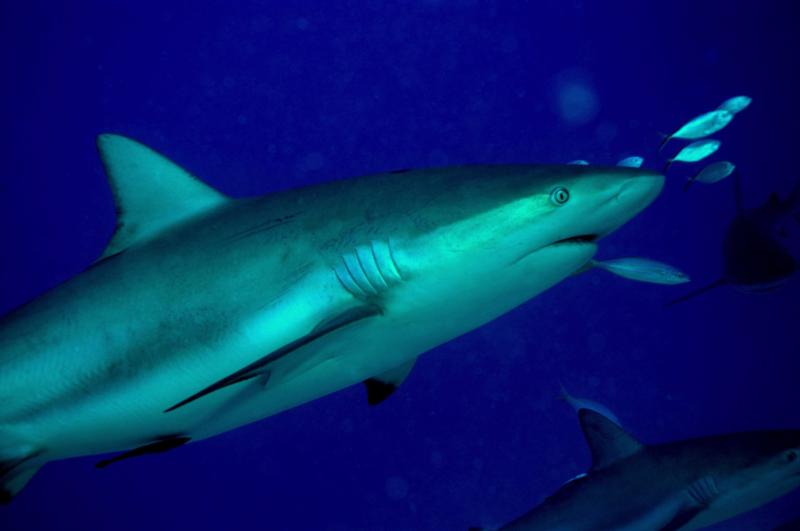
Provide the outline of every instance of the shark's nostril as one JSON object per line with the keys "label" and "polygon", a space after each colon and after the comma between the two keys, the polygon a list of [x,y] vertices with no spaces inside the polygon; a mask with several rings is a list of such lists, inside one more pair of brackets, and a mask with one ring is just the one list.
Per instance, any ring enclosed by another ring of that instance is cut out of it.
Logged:
{"label": "shark's nostril", "polygon": [[614,200],[638,200],[644,203],[644,207],[648,204],[661,192],[664,182],[663,176],[655,174],[653,175],[647,175],[628,180],[622,183],[614,197]]}

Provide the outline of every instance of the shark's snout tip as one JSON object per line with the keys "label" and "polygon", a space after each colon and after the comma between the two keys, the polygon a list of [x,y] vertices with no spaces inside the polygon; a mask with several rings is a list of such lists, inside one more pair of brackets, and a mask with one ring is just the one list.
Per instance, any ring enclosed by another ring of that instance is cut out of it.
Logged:
{"label": "shark's snout tip", "polygon": [[637,200],[645,206],[651,203],[662,191],[665,183],[665,178],[662,174],[655,172],[648,172],[636,176],[625,181],[621,186],[617,196],[618,199]]}

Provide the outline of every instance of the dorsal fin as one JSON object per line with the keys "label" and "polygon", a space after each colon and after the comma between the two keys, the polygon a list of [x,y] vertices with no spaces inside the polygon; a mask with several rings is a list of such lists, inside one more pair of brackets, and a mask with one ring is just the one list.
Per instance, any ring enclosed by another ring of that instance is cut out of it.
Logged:
{"label": "dorsal fin", "polygon": [[206,185],[177,165],[158,153],[136,141],[120,135],[104,134],[98,136],[97,145],[115,199],[117,214],[117,229],[102,258],[118,253],[136,243],[144,241],[173,224],[223,203],[227,200],[225,196]]}
{"label": "dorsal fin", "polygon": [[581,426],[592,455],[592,471],[599,470],[636,453],[642,449],[642,445],[615,423],[595,411],[587,409],[581,409],[578,413]]}

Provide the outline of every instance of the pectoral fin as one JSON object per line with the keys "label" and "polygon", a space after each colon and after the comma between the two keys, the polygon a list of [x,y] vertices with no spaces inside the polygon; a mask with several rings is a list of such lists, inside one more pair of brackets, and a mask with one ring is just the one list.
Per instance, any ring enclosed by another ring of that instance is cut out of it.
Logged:
{"label": "pectoral fin", "polygon": [[674,531],[679,529],[686,525],[700,513],[708,508],[709,506],[719,494],[716,483],[712,476],[706,476],[691,484],[687,489],[685,493],[687,500],[669,523],[660,529],[660,531]]}
{"label": "pectoral fin", "polygon": [[269,365],[302,347],[327,334],[352,323],[381,313],[380,308],[372,305],[366,305],[349,309],[329,319],[322,321],[309,333],[291,342],[203,389],[191,396],[166,409],[165,413],[172,411],[211,393],[237,383],[261,376],[268,378],[270,372]]}
{"label": "pectoral fin", "polygon": [[367,399],[369,405],[376,405],[381,403],[394,393],[394,392],[402,383],[407,377],[415,365],[416,359],[413,360],[384,373],[375,376],[364,381],[364,384],[367,390]]}
{"label": "pectoral fin", "polygon": [[114,463],[134,457],[150,454],[161,453],[168,451],[183,445],[189,442],[190,438],[185,436],[167,436],[153,442],[122,453],[108,459],[102,460],[95,464],[96,468],[104,468]]}

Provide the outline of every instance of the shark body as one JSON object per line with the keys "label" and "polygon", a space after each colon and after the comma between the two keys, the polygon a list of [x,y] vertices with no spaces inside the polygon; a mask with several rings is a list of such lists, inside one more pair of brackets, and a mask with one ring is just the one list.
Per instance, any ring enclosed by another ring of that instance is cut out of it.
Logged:
{"label": "shark body", "polygon": [[624,224],[659,195],[664,177],[640,169],[561,166],[479,166],[400,172],[341,181],[237,201],[211,189],[162,156],[129,138],[102,134],[97,143],[118,205],[118,229],[103,257],[88,270],[10,314],[0,324],[0,501],[9,501],[47,460],[123,450],[127,453],[98,463],[102,467],[126,457],[167,450],[247,424],[364,380],[372,404],[384,399],[406,377],[419,354],[494,319],[552,286],[582,267],[597,252],[596,240]]}
{"label": "shark body", "polygon": [[781,240],[787,224],[800,221],[800,182],[785,200],[773,193],[765,203],[757,207],[745,209],[742,204],[741,177],[736,173],[733,180],[735,193],[737,213],[729,225],[723,240],[722,250],[724,269],[721,277],[715,281],[674,300],[670,304],[681,302],[707,292],[718,287],[727,285],[746,293],[757,293],[771,291],[781,286],[797,271],[800,266]]}
{"label": "shark body", "polygon": [[704,528],[760,506],[800,486],[800,430],[762,431],[729,434],[644,446],[612,421],[596,411],[583,409],[578,412],[581,425],[592,454],[593,464],[588,473],[568,482],[543,502],[524,515],[500,529],[512,531],[685,531]]}

